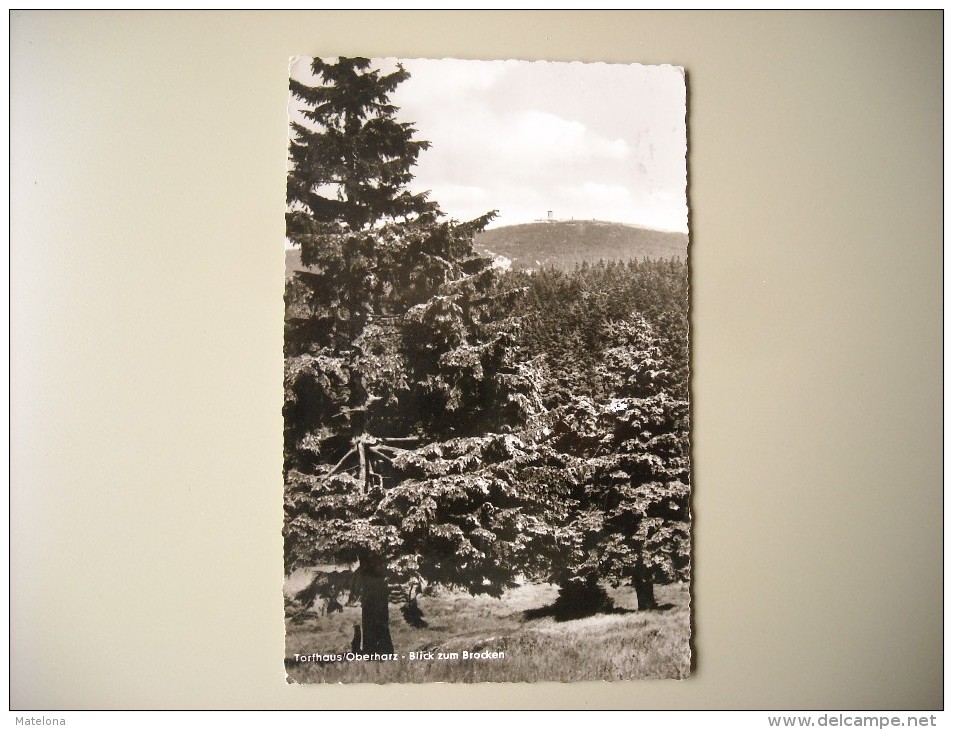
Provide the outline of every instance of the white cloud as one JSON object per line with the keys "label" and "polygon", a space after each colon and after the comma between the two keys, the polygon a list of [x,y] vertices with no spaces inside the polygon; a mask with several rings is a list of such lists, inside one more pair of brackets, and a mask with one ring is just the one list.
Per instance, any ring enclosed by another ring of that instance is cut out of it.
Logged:
{"label": "white cloud", "polygon": [[[475,218],[494,208],[489,192],[485,189],[474,186],[440,182],[439,190],[432,190],[432,197],[449,216],[461,221]],[[418,180],[414,185],[420,189],[430,189],[421,185],[422,181]]]}
{"label": "white cloud", "polygon": [[[430,190],[433,198],[447,214],[459,220],[471,219],[495,208],[502,214],[494,226],[543,218],[550,209],[557,218],[602,219],[687,231],[684,78],[678,68],[645,66],[411,59],[400,61],[412,76],[393,93],[391,101],[400,108],[399,118],[415,125],[418,138],[430,141],[433,147],[419,156],[414,191]],[[397,67],[394,58],[376,62],[384,73]]]}
{"label": "white cloud", "polygon": [[[433,191],[433,196],[449,214],[459,219],[470,218],[496,207],[502,214],[494,226],[543,218],[550,209],[558,217],[594,218],[686,230],[687,214],[684,202],[685,176],[684,89],[682,76],[669,69],[510,62],[430,62],[404,64],[412,74],[400,97],[394,96],[405,119],[413,121],[421,137],[432,142],[432,149],[420,156],[415,186]],[[479,188],[480,197],[460,193],[466,188]],[[571,72],[573,83],[567,82],[567,70]]]}
{"label": "white cloud", "polygon": [[607,159],[622,160],[629,156],[630,151],[626,142],[620,139],[610,140],[590,131],[580,122],[562,118],[553,114],[537,110],[529,110],[513,115],[512,125],[498,130],[501,138],[517,155],[551,165],[555,162],[578,162],[588,160]]}
{"label": "white cloud", "polygon": [[[451,103],[471,96],[475,93],[491,89],[506,73],[506,62],[477,62],[454,59],[435,60],[421,59],[402,59],[398,62],[411,74],[411,78],[416,82],[410,92],[421,103]],[[410,87],[409,83],[397,90],[393,98],[397,103]],[[385,59],[387,63],[396,67],[398,59]]]}
{"label": "white cloud", "polygon": [[611,140],[590,131],[581,123],[538,110],[525,110],[508,113],[493,113],[485,109],[472,109],[468,124],[461,124],[451,117],[435,113],[428,121],[425,130],[433,148],[421,156],[416,172],[416,187],[433,190],[434,197],[450,213],[458,217],[453,206],[462,189],[478,188],[482,193],[479,199],[469,197],[467,202],[478,203],[482,210],[498,207],[508,220],[515,216],[509,211],[520,210],[520,217],[540,218],[555,205],[554,191],[559,186],[601,170],[602,175],[614,181],[624,178],[635,165],[629,145],[622,139]]}

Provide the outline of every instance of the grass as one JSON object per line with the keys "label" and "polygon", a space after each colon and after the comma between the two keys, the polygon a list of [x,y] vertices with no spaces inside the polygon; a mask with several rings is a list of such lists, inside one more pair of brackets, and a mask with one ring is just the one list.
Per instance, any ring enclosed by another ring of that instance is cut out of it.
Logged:
{"label": "grass", "polygon": [[[635,594],[629,589],[610,591],[617,607],[625,612],[602,614],[572,621],[557,622],[551,617],[527,620],[522,612],[551,604],[558,594],[555,586],[529,584],[507,592],[501,599],[450,592],[419,599],[428,627],[416,629],[406,624],[395,606],[391,607],[390,629],[399,660],[380,662],[336,661],[321,663],[295,661],[294,654],[344,654],[349,651],[353,625],[360,622],[360,607],[350,606],[327,616],[308,615],[304,620],[286,623],[286,662],[289,683],[338,683],[509,682],[653,679],[687,677],[690,666],[690,633],[689,592],[687,583],[656,587],[658,604],[673,604],[669,610],[636,612]],[[464,651],[504,652],[504,659],[438,659],[438,653],[462,655]],[[433,651],[434,659],[409,660],[411,651]]]}

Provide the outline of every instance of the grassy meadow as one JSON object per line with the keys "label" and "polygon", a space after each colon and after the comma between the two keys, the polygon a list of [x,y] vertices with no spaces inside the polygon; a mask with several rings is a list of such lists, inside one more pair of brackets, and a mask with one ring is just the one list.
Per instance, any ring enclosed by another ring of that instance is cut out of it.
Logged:
{"label": "grassy meadow", "polygon": [[[575,620],[555,621],[552,617],[526,619],[523,612],[552,604],[557,594],[556,586],[529,584],[510,590],[500,599],[447,591],[418,600],[428,626],[416,629],[405,622],[396,606],[391,606],[390,628],[398,660],[382,662],[338,661],[320,663],[295,661],[294,655],[348,653],[354,624],[360,624],[360,606],[344,606],[343,611],[325,615],[309,613],[286,623],[286,665],[289,682],[303,683],[474,682],[510,682],[650,679],[687,677],[690,667],[690,597],[687,583],[656,587],[656,599],[666,609],[637,612],[634,592],[630,589],[609,590],[617,611]],[[503,659],[438,658],[440,653],[462,656],[462,652],[503,652]],[[410,660],[409,652],[432,652],[435,658]]]}

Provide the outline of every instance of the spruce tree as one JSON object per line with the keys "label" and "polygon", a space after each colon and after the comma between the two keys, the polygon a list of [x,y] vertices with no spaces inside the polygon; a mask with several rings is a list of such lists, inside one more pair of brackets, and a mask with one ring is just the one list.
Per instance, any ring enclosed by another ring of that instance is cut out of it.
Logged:
{"label": "spruce tree", "polygon": [[420,152],[430,147],[428,142],[414,140],[414,127],[396,120],[397,108],[388,102],[389,95],[410,75],[401,67],[386,75],[371,69],[370,61],[364,58],[338,59],[334,64],[315,57],[310,67],[319,84],[311,86],[292,79],[289,86],[292,96],[305,105],[303,112],[306,123],[295,121],[291,123],[290,167],[287,183],[287,235],[292,242],[301,246],[303,262],[308,265],[321,250],[323,236],[330,232],[351,232],[365,229],[384,219],[407,219],[438,213],[437,206],[423,194],[412,194],[405,188],[413,178],[412,169]]}
{"label": "spruce tree", "polygon": [[671,394],[676,378],[665,366],[659,341],[645,318],[634,312],[626,321],[613,323],[592,380],[599,381],[609,397],[576,396],[556,410],[550,445],[557,451],[580,462],[579,477],[568,496],[568,518],[554,531],[559,545],[551,577],[564,591],[575,587],[580,595],[600,596],[590,589],[598,578],[617,586],[628,583],[635,591],[640,610],[657,608],[653,586],[688,580],[690,569],[690,492],[688,442],[688,403]]}
{"label": "spruce tree", "polygon": [[541,395],[548,411],[539,446],[549,446],[566,464],[571,478],[559,482],[559,509],[551,510],[551,540],[543,546],[548,566],[547,578],[561,588],[556,604],[537,614],[574,618],[611,609],[611,602],[602,584],[631,585],[642,609],[656,607],[653,586],[688,580],[690,568],[687,353],[687,269],[681,261],[640,261],[582,264],[569,271],[550,268],[530,273],[511,271],[500,285],[520,286],[526,291],[515,310],[522,320],[521,344],[541,371]]}
{"label": "spruce tree", "polygon": [[[357,565],[347,585],[362,603],[362,651],[388,653],[394,651],[388,626],[388,596],[397,586],[408,605],[425,586],[442,583],[498,596],[521,564],[533,564],[537,536],[544,536],[552,506],[550,495],[526,488],[522,476],[557,466],[560,458],[536,445],[531,432],[542,409],[538,373],[515,348],[517,322],[494,314],[501,308],[490,261],[473,253],[473,236],[491,220],[493,212],[465,224],[445,219],[428,196],[407,192],[415,160],[428,143],[415,140],[413,126],[398,121],[388,96],[408,74],[401,68],[383,76],[365,59],[343,59],[333,62],[313,61],[314,86],[292,81],[291,94],[305,105],[305,123],[293,123],[288,182],[287,238],[300,248],[306,269],[290,279],[286,292],[285,465],[285,570],[318,564]],[[317,578],[313,586],[325,586],[332,600],[345,583]],[[421,617],[410,605],[404,616]]]}

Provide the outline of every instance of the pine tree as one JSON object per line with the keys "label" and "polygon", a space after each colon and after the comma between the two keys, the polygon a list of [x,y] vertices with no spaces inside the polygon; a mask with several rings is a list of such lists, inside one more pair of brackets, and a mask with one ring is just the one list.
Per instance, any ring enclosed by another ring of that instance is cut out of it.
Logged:
{"label": "pine tree", "polygon": [[291,241],[302,246],[302,260],[307,265],[312,263],[314,254],[322,251],[322,236],[330,232],[350,232],[364,229],[383,219],[412,218],[437,214],[437,206],[423,194],[412,194],[405,188],[413,178],[411,170],[421,152],[429,147],[429,142],[413,140],[413,126],[395,119],[397,108],[388,102],[388,96],[410,75],[401,67],[386,76],[370,68],[370,60],[363,58],[339,59],[335,64],[314,58],[311,67],[312,73],[322,83],[312,86],[291,79],[291,95],[305,105],[303,115],[307,123],[293,122],[287,193],[288,204],[287,233]]}
{"label": "pine tree", "polygon": [[[397,121],[387,97],[408,74],[402,69],[383,76],[365,59],[342,59],[334,63],[315,60],[311,68],[319,84],[291,83],[291,94],[305,104],[307,124],[292,124],[286,236],[302,250],[302,262],[310,268],[291,279],[286,293],[285,522],[286,569],[323,563],[358,565],[350,585],[362,604],[362,651],[388,653],[394,650],[388,626],[388,594],[398,585],[408,605],[425,586],[440,583],[498,596],[520,564],[533,565],[535,540],[544,534],[554,502],[531,476],[559,466],[559,456],[535,443],[532,430],[542,410],[538,372],[515,348],[517,321],[496,316],[503,293],[496,287],[490,261],[473,253],[473,236],[491,220],[493,212],[467,223],[444,220],[435,204],[406,190],[415,160],[428,143],[414,140],[412,126]],[[334,593],[342,584],[317,581]],[[421,619],[410,607],[404,615]]]}
{"label": "pine tree", "polygon": [[559,617],[570,618],[606,610],[612,605],[600,582],[634,587],[640,608],[656,607],[653,587],[689,578],[689,499],[687,375],[687,269],[678,261],[632,261],[625,265],[608,262],[577,266],[571,272],[545,268],[532,274],[511,273],[506,278],[527,290],[517,309],[524,323],[521,341],[529,356],[538,356],[543,380],[541,394],[548,410],[545,441],[569,466],[574,478],[564,485],[561,515],[551,526],[555,549],[548,551],[550,580],[560,586],[560,595],[550,612]]}
{"label": "pine tree", "polygon": [[594,586],[598,578],[617,586],[626,583],[635,589],[640,610],[657,607],[653,586],[689,579],[690,563],[690,498],[688,448],[688,403],[670,394],[674,376],[665,369],[658,340],[643,317],[634,314],[629,321],[615,324],[593,379],[600,380],[610,396],[601,400],[579,395],[560,408],[552,432],[552,446],[556,451],[576,458],[584,465],[569,497],[568,519],[554,531],[562,554],[554,563],[553,580],[563,586]]}

